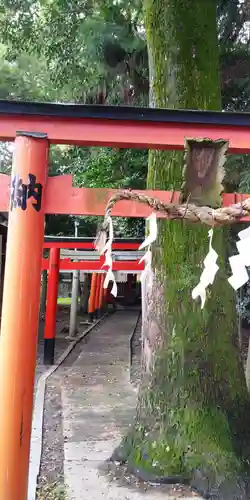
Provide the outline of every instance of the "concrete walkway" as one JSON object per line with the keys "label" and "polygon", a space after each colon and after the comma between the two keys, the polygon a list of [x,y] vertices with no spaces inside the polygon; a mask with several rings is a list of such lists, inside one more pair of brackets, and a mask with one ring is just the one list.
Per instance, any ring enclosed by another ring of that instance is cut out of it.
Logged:
{"label": "concrete walkway", "polygon": [[[91,333],[88,342],[83,347],[79,356],[70,368],[66,369],[62,385],[63,425],[64,443],[64,472],[69,500],[84,500],[88,498],[92,500],[140,500],[144,499],[167,500],[184,497],[177,493],[169,495],[166,491],[156,489],[145,491],[120,485],[115,481],[110,482],[107,477],[99,472],[99,467],[111,454],[129,428],[134,413],[137,395],[135,390],[129,382],[129,340],[136,323],[137,313],[117,312],[113,317],[103,322],[98,329]],[[188,500],[190,494],[185,497]]]}

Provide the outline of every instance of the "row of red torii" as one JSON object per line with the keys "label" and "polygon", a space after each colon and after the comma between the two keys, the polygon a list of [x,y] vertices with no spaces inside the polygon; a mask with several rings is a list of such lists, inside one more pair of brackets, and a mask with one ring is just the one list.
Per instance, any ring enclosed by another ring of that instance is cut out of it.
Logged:
{"label": "row of red torii", "polygon": [[[48,160],[50,145],[56,144],[124,148],[183,150],[186,138],[209,139],[214,140],[223,139],[229,143],[228,152],[234,154],[250,153],[250,113],[223,113],[210,111],[166,110],[162,109],[29,103],[0,101],[0,141],[15,141],[12,169],[12,177],[0,175],[0,212],[9,212],[0,344],[0,391],[2,402],[0,406],[0,500],[27,500],[27,494],[31,430],[39,311],[41,267],[44,241],[45,214],[99,215],[103,216],[107,202],[114,191],[103,189],[73,188],[71,176],[48,177]],[[147,206],[128,201],[118,201],[112,212],[113,216],[130,217],[148,217],[152,211]],[[178,201],[180,194],[161,191],[147,192],[165,202]],[[229,205],[248,197],[235,194],[224,194],[223,205]]]}
{"label": "row of red torii", "polygon": [[[61,258],[60,250],[69,249],[87,250],[94,251],[94,238],[77,238],[45,237],[44,245],[44,249],[49,251],[49,258],[42,258],[42,270],[48,271],[48,279],[46,309],[44,335],[44,364],[54,364],[54,357],[56,333],[56,322],[58,291],[59,273],[63,271],[72,271],[77,270],[85,272],[92,273],[91,287],[90,291],[88,307],[89,318],[92,319],[101,312],[103,303],[110,301],[110,293],[109,289],[103,290],[104,276],[107,270],[104,260],[103,254],[94,260],[81,259],[74,262],[71,258]],[[138,274],[143,270],[145,265],[136,255],[142,241],[134,239],[118,239],[113,241],[113,251],[119,250],[126,255],[127,251],[135,258],[128,258],[121,260],[113,261],[113,271],[118,272]],[[132,283],[128,277],[128,286]],[[73,252],[76,256],[78,252]]]}

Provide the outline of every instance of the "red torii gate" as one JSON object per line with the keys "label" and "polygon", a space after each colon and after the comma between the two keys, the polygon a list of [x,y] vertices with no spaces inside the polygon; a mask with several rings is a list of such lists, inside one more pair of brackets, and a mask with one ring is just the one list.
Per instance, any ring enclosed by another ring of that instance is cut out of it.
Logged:
{"label": "red torii gate", "polygon": [[[5,176],[0,176],[0,211],[9,211],[9,218],[0,345],[0,392],[3,404],[0,405],[0,498],[4,500],[26,500],[32,415],[33,391],[36,356],[37,330],[39,311],[40,275],[44,234],[44,213],[103,215],[106,203],[113,192],[109,190],[73,188],[70,176],[47,178],[49,144],[73,144],[83,146],[97,146],[168,149],[183,150],[185,139],[189,137],[196,138],[223,139],[229,141],[229,153],[250,153],[250,114],[171,110],[140,108],[46,104],[0,101],[0,141],[15,141],[15,146],[12,170],[12,180]],[[114,208],[113,214],[117,216],[146,217],[151,212],[146,206],[121,200]],[[225,195],[222,202],[226,205],[241,200],[240,195]],[[160,191],[151,193],[165,201],[173,200],[171,193]],[[174,193],[174,201],[178,199],[178,193]]]}
{"label": "red torii gate", "polygon": [[[54,359],[56,324],[56,318],[59,276],[59,272],[64,270],[71,271],[76,270],[89,271],[93,271],[94,275],[92,281],[92,289],[89,311],[91,318],[96,311],[100,310],[104,298],[102,292],[103,278],[97,277],[96,272],[103,272],[107,271],[107,266],[104,266],[105,259],[103,255],[96,260],[82,260],[74,262],[68,258],[60,258],[60,249],[75,249],[94,250],[94,238],[77,238],[45,237],[43,249],[50,249],[49,258],[42,258],[42,270],[49,270],[48,277],[47,302],[44,333],[44,364],[54,364]],[[133,260],[113,261],[113,271],[131,271],[136,274],[144,269],[144,262],[139,262],[140,259]],[[137,250],[143,241],[128,239],[115,239],[112,246],[113,250]],[[95,300],[98,299],[97,307],[95,307]]]}

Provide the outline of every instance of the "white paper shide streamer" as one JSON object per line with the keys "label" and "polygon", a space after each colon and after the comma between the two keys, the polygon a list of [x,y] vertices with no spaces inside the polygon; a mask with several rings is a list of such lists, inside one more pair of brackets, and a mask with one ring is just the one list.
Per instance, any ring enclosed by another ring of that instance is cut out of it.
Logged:
{"label": "white paper shide streamer", "polygon": [[[249,276],[246,268],[250,266],[250,226],[246,229],[238,232],[239,240],[236,244],[239,254],[229,258],[232,274],[228,281],[233,288],[237,290],[249,281]],[[201,300],[201,309],[203,309],[205,304],[208,287],[213,284],[216,274],[219,268],[217,263],[218,255],[212,246],[213,228],[208,231],[209,243],[209,250],[207,255],[203,262],[204,266],[198,285],[192,290],[192,297],[195,301],[199,296]],[[156,214],[152,213],[147,219],[148,223],[148,234],[138,250],[146,249],[145,255],[141,258],[140,263],[144,261],[145,265],[144,270],[141,275],[141,282],[147,275],[147,286],[151,285],[150,284],[149,276],[152,276],[151,268],[152,258],[151,244],[157,239],[157,221]],[[103,284],[104,288],[108,287],[110,281],[113,282],[111,293],[115,298],[117,295],[117,286],[114,273],[112,269],[113,265],[112,256],[112,244],[114,235],[113,230],[112,217],[108,217],[107,221],[109,225],[109,238],[107,242],[103,242],[103,248],[99,248],[100,253],[105,256],[105,261],[103,265],[109,267]]]}
{"label": "white paper shide streamer", "polygon": [[117,297],[117,286],[114,273],[112,269],[113,264],[112,257],[112,245],[114,233],[113,232],[113,225],[111,217],[108,218],[109,228],[109,238],[101,252],[101,254],[105,254],[105,261],[103,265],[108,267],[108,271],[107,271],[103,286],[105,289],[108,288],[109,282],[112,281],[113,283],[111,294],[115,297]]}
{"label": "white paper shide streamer", "polygon": [[239,232],[238,235],[240,239],[236,244],[239,254],[229,258],[229,262],[231,267],[232,272],[232,276],[228,280],[231,286],[236,290],[237,290],[241,287],[248,282],[249,278],[248,273],[246,267],[250,266],[250,226],[248,228]]}
{"label": "white paper shide streamer", "polygon": [[203,309],[205,304],[206,298],[206,290],[208,286],[213,284],[216,274],[219,268],[216,262],[218,257],[218,255],[212,247],[213,228],[208,232],[209,240],[209,251],[203,263],[204,267],[203,271],[201,275],[199,284],[193,289],[192,293],[192,297],[195,301],[199,296],[201,300],[201,309]]}
{"label": "white paper shide streamer", "polygon": [[[100,249],[100,253],[105,255],[105,261],[103,265],[109,267],[104,281],[104,288],[107,288],[110,281],[113,281],[113,286],[111,292],[112,295],[116,297],[117,295],[117,286],[114,273],[112,269],[113,262],[112,259],[112,244],[114,235],[113,230],[113,226],[111,217],[108,217],[107,221],[109,225],[109,238],[104,247]],[[141,250],[148,247],[145,255],[141,258],[140,262],[145,261],[145,272],[151,267],[152,255],[150,247],[152,243],[156,240],[157,236],[157,221],[155,213],[152,213],[147,219],[149,232],[147,236],[144,241],[138,249]]]}
{"label": "white paper shide streamer", "polygon": [[140,259],[140,263],[144,261],[145,262],[145,266],[144,270],[142,274],[147,272],[151,267],[152,258],[151,245],[157,238],[157,222],[156,215],[157,214],[153,213],[147,218],[148,224],[148,235],[145,239],[143,243],[140,245],[139,250],[141,250],[147,247],[148,247],[146,252],[142,258]]}
{"label": "white paper shide streamer", "polygon": [[151,247],[150,246],[155,240],[156,242],[157,234],[157,222],[156,215],[157,214],[153,213],[147,218],[148,224],[149,233],[148,235],[145,239],[143,243],[140,245],[139,250],[141,250],[147,247]]}

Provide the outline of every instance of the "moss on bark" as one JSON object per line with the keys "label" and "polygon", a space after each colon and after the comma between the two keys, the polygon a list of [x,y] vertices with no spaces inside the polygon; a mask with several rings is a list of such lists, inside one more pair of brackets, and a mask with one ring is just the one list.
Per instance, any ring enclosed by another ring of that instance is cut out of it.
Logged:
{"label": "moss on bark", "polygon": [[[250,438],[248,428],[249,398],[237,343],[237,332],[234,294],[227,281],[227,272],[225,260],[225,232],[216,228],[213,245],[220,257],[219,262],[220,269],[203,311],[191,298],[192,287],[198,284],[203,260],[208,252],[207,228],[186,223],[160,221],[158,241],[153,253],[153,266],[155,274],[156,288],[162,289],[160,305],[152,309],[157,330],[150,345],[154,353],[151,373],[146,375],[140,394],[136,426],[131,436],[126,440],[128,461],[140,468],[156,475],[181,475],[197,482],[197,470],[205,481],[204,490],[209,491],[229,479],[237,476],[248,464]],[[144,15],[150,63],[151,105],[158,107],[220,110],[219,57],[216,27],[216,0],[144,0]],[[182,176],[183,154],[178,152],[151,151],[149,155],[148,188],[180,190],[183,181]]]}

